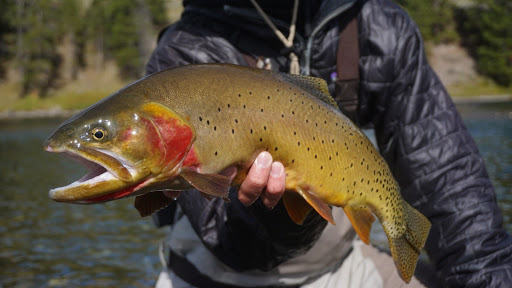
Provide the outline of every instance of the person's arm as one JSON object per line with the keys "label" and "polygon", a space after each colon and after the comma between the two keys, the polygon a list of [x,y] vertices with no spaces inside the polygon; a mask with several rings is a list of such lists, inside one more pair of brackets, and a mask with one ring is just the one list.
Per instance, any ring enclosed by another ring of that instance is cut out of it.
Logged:
{"label": "person's arm", "polygon": [[[475,143],[462,121],[452,100],[426,60],[420,35],[414,23],[402,12],[389,17],[393,23],[388,29],[395,32],[381,35],[375,39],[369,34],[365,41],[375,41],[385,39],[395,42],[395,49],[388,51],[393,56],[388,58],[388,63],[375,70],[367,69],[364,76],[368,90],[364,92],[369,104],[374,102],[373,119],[379,148],[392,170],[402,189],[403,197],[432,221],[432,227],[426,245],[428,254],[449,287],[504,287],[512,282],[512,239],[502,226],[502,216],[497,204],[493,186],[487,174],[484,163]],[[374,86],[370,83],[387,83]],[[365,43],[361,46],[367,47],[372,43]],[[369,18],[362,21],[374,21]]]}

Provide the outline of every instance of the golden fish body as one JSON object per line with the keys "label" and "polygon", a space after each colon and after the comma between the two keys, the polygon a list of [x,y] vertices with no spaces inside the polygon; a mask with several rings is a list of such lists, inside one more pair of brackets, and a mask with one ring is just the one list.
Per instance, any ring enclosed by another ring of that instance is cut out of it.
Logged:
{"label": "golden fish body", "polygon": [[[143,179],[144,183],[127,192],[119,192],[117,187],[99,198],[95,198],[101,191],[87,193],[88,199],[111,200],[137,193],[142,194],[154,190],[155,185],[164,183],[185,188],[187,182],[204,193],[224,197],[227,183],[218,173],[227,167],[237,165],[239,172],[235,182],[240,183],[245,177],[248,168],[258,153],[265,150],[271,153],[274,160],[282,162],[285,168],[287,193],[282,198],[291,218],[300,224],[313,208],[327,220],[334,224],[329,205],[342,206],[363,242],[369,243],[369,235],[374,213],[382,224],[390,242],[391,251],[401,277],[408,283],[411,279],[420,250],[424,246],[430,227],[429,221],[402,199],[399,187],[386,163],[363,132],[338,110],[328,92],[324,81],[316,78],[296,76],[225,64],[207,64],[180,67],[153,74],[117,92],[101,103],[83,112],[81,118],[122,113],[115,107],[115,102],[129,103],[129,114],[148,119],[140,129],[154,129],[158,135],[147,141],[164,161],[153,162],[151,169],[132,167],[131,171],[147,171],[143,173],[132,173],[133,179]],[[147,158],[135,159],[137,154],[153,152],[133,152],[121,162],[138,163]],[[169,179],[183,179],[173,184]],[[59,195],[71,194],[62,189]],[[177,139],[175,135],[191,135]],[[178,126],[173,130],[165,130],[171,126]],[[143,195],[136,198],[142,203]],[[52,143],[52,135],[46,143]]]}

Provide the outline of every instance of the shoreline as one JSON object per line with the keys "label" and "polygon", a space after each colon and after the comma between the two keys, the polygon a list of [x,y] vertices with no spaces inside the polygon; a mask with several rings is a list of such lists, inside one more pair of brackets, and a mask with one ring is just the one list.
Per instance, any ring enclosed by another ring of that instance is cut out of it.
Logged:
{"label": "shoreline", "polygon": [[68,118],[76,114],[82,110],[69,110],[57,109],[52,109],[25,110],[18,111],[10,110],[0,112],[0,121],[16,120],[31,119],[35,119],[58,118]]}
{"label": "shoreline", "polygon": [[[16,111],[14,110],[9,110],[0,112],[0,121],[17,120],[28,119],[51,118],[65,118],[70,117],[76,114],[82,110],[67,110],[56,108],[51,109],[25,110]],[[503,94],[505,95],[488,95],[465,97],[452,97],[452,99],[456,105],[473,104],[496,103],[507,103],[512,102],[512,95]]]}
{"label": "shoreline", "polygon": [[453,97],[452,95],[452,100],[453,100],[455,104],[470,104],[491,103],[503,103],[512,102],[512,95],[504,94],[500,95],[487,95],[473,96],[463,97],[465,96]]}

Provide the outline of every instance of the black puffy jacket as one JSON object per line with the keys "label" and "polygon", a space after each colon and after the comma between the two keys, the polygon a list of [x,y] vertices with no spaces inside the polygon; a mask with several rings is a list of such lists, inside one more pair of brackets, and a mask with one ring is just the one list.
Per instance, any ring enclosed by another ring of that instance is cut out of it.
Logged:
{"label": "black puffy jacket", "polygon": [[[421,36],[415,24],[401,8],[387,0],[359,0],[354,6],[351,0],[332,0],[310,7],[316,14],[310,19],[300,16],[295,45],[300,57],[302,73],[324,78],[334,88],[330,75],[336,68],[336,55],[341,20],[349,14],[348,7],[358,16],[360,59],[359,103],[356,120],[358,125],[374,127],[379,148],[401,186],[404,199],[424,214],[433,223],[426,246],[430,258],[448,286],[456,287],[505,287],[512,282],[512,238],[503,228],[501,214],[496,202],[494,190],[474,141],[466,129],[452,101],[425,58]],[[285,210],[281,204],[271,211],[258,202],[247,208],[237,201],[236,193],[231,193],[232,204],[226,204],[218,198],[209,202],[195,193],[182,193],[178,201],[203,242],[219,259],[236,270],[256,268],[267,270],[311,247],[325,226],[325,221],[312,212],[304,225],[299,226],[290,221]],[[147,73],[153,73],[170,67],[195,63],[220,62],[248,65],[241,53],[272,58],[274,70],[288,71],[287,57],[281,53],[283,46],[252,8],[249,1],[213,1],[187,0],[181,20],[164,31],[147,66]],[[291,1],[273,1],[258,1],[271,16],[280,17],[284,21],[273,20],[287,35],[287,15],[291,15]],[[265,4],[272,5],[278,2],[280,6],[265,9]]]}

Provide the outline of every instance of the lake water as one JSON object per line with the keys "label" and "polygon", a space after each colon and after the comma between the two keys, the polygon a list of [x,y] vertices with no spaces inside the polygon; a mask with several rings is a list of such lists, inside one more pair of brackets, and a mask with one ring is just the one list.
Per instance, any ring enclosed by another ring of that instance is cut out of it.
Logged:
{"label": "lake water", "polygon": [[[161,268],[158,257],[158,245],[168,229],[155,229],[150,219],[141,219],[133,206],[133,198],[108,203],[104,205],[80,206],[53,202],[48,197],[48,189],[72,182],[86,173],[86,169],[61,156],[42,151],[42,141],[65,119],[47,119],[42,120],[7,121],[0,122],[0,194],[2,198],[0,202],[0,287],[95,287],[100,286],[123,287],[152,287]],[[459,108],[485,159],[488,171],[496,187],[497,198],[504,215],[506,229],[512,232],[512,104],[459,105]],[[384,237],[377,223],[371,233],[377,242]]]}

